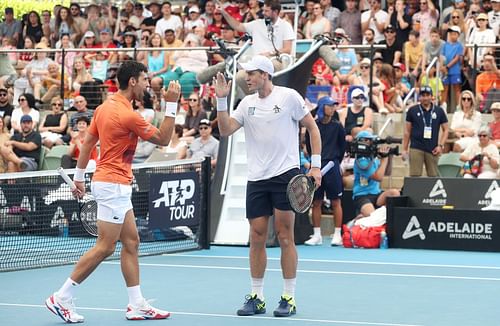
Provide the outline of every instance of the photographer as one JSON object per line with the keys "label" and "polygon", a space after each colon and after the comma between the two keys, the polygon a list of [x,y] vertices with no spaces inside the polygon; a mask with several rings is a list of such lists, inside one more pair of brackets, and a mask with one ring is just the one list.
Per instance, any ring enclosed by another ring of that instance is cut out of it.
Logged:
{"label": "photographer", "polygon": [[[380,184],[383,179],[388,163],[388,156],[393,152],[398,153],[386,145],[376,147],[376,152],[371,155],[361,154],[356,154],[356,159],[354,165],[354,176],[353,197],[354,205],[356,210],[357,218],[369,216],[377,208],[385,205],[387,197],[399,196],[400,192],[396,189],[390,189],[385,191],[381,191]],[[364,145],[368,148],[373,148],[375,136],[370,131],[362,131],[357,134],[356,138],[357,144]],[[375,155],[382,157],[380,159],[375,157]]]}

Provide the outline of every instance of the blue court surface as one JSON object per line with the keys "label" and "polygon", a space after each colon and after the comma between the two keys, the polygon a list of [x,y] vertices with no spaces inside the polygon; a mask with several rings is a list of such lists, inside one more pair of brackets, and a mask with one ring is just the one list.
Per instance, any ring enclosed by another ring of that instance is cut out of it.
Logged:
{"label": "blue court surface", "polygon": [[[279,248],[268,248],[268,268],[265,279],[265,291],[267,314],[250,317],[239,317],[234,314],[244,301],[244,295],[249,292],[248,248],[214,246],[208,250],[141,258],[141,284],[145,298],[155,298],[153,305],[172,312],[171,319],[160,321],[125,321],[125,308],[128,300],[118,261],[104,262],[78,290],[76,303],[80,314],[85,316],[85,325],[129,325],[133,324],[176,325],[356,325],[398,326],[421,325],[455,326],[500,325],[500,261],[496,253],[408,250],[393,249],[373,250],[335,248],[325,245],[317,247],[299,246],[299,265],[296,297],[298,313],[290,318],[276,318],[271,315],[283,290],[279,259]],[[44,301],[69,275],[73,266],[68,266],[0,273],[0,325],[62,325],[62,321],[45,308]]]}

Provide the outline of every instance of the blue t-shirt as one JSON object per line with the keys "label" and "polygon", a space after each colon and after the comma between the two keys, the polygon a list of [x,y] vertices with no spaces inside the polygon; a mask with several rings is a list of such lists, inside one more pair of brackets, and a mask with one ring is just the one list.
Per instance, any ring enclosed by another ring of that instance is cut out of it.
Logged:
{"label": "blue t-shirt", "polygon": [[[426,110],[418,104],[411,107],[407,112],[406,121],[411,123],[412,125],[410,137],[410,147],[416,149],[431,153],[434,148],[438,145],[438,138],[441,124],[448,123],[447,115],[441,107],[432,105],[431,109]],[[425,125],[431,126],[431,139],[424,139],[424,129]]]}
{"label": "blue t-shirt", "polygon": [[[451,62],[454,58],[456,56],[463,56],[464,52],[464,48],[462,44],[459,42],[452,43],[448,42],[445,42],[442,48],[441,53],[446,59],[446,63],[447,63]],[[460,75],[461,73],[461,64],[459,59],[457,62],[448,69],[448,74],[451,75]]]}
{"label": "blue t-shirt", "polygon": [[349,49],[349,50],[345,52],[343,51],[338,51],[336,52],[337,58],[340,62],[340,66],[339,70],[340,74],[344,75],[348,74],[351,70],[353,66],[357,65],[358,63],[355,51],[353,49]]}
{"label": "blue t-shirt", "polygon": [[355,160],[354,167],[354,176],[353,195],[353,199],[360,196],[369,195],[378,195],[381,191],[380,186],[380,182],[376,180],[370,178],[376,171],[380,165],[380,159],[373,159],[373,162],[369,168],[365,170],[360,168],[357,163],[358,159]]}

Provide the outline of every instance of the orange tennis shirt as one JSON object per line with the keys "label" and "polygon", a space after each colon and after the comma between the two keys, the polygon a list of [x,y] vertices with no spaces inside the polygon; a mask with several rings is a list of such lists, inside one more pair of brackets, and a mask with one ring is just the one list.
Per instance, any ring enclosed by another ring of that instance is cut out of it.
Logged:
{"label": "orange tennis shirt", "polygon": [[139,137],[145,140],[149,139],[156,133],[157,129],[152,125],[144,120],[141,115],[133,111],[130,101],[119,93],[117,93],[97,108],[95,112],[90,126],[88,132],[100,140],[100,158],[97,164],[96,170],[93,176],[93,181],[97,181],[124,184],[131,184],[133,176],[131,166],[137,143]]}

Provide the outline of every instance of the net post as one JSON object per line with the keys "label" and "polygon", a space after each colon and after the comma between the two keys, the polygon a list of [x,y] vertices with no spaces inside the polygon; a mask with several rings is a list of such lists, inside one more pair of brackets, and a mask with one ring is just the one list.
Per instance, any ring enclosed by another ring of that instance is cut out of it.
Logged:
{"label": "net post", "polygon": [[210,196],[211,174],[211,157],[207,155],[202,163],[201,176],[203,196],[201,213],[202,211],[201,222],[201,230],[199,238],[199,245],[201,249],[210,249]]}

